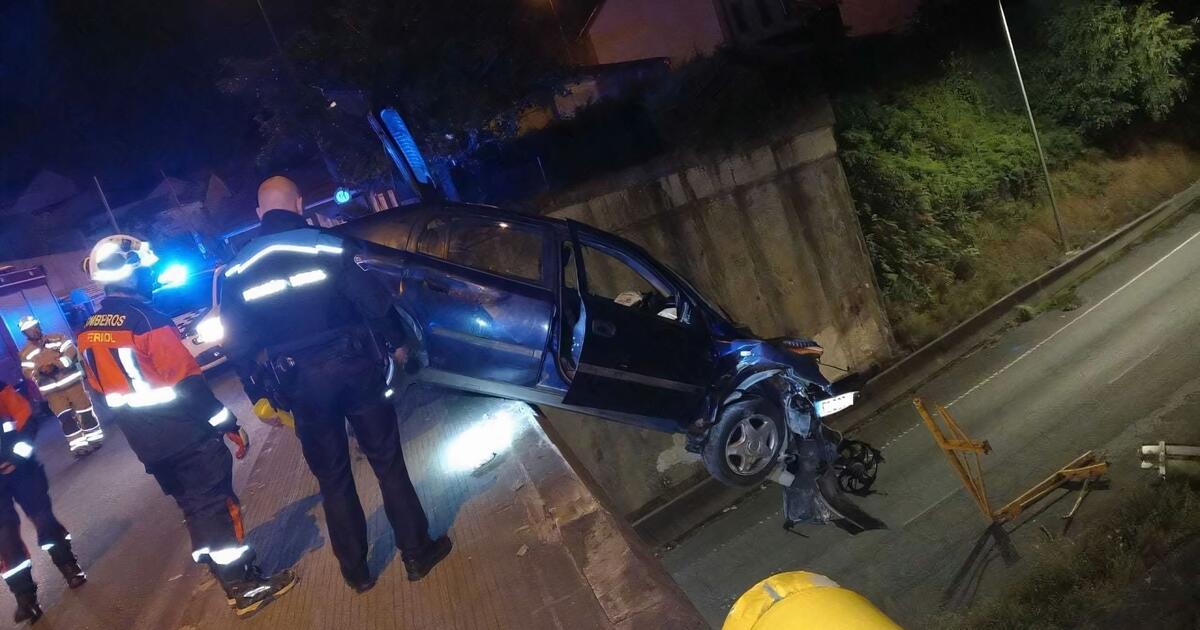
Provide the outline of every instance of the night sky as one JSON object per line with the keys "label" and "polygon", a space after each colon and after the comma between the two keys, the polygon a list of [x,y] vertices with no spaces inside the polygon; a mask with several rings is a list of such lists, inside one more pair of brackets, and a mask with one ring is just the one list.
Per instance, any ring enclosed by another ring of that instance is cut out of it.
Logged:
{"label": "night sky", "polygon": [[[258,143],[250,105],[219,93],[215,86],[224,58],[268,55],[273,50],[255,0],[22,0],[0,3],[0,148],[0,207],[11,202],[32,175],[43,167],[58,171],[84,183],[93,172],[119,193],[134,190],[159,177],[159,168],[178,176],[209,166],[221,169],[233,161],[251,159]],[[289,0],[263,0],[274,22],[283,35],[302,18],[287,12],[300,3]]]}

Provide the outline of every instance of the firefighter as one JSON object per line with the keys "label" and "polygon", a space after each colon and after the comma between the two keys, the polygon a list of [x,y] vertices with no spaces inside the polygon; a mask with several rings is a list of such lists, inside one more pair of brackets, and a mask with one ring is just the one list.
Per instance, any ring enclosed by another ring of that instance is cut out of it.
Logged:
{"label": "firefighter", "polygon": [[354,263],[355,244],[309,226],[302,216],[303,202],[295,183],[283,177],[271,177],[258,189],[260,236],[247,244],[225,271],[221,296],[222,346],[235,365],[259,417],[280,418],[279,410],[290,410],[306,462],[319,483],[332,548],[348,586],[361,594],[375,585],[367,565],[368,544],[366,522],[351,470],[346,423],[350,425],[378,481],[385,509],[410,580],[420,580],[451,551],[449,537],[429,538],[427,518],[406,469],[389,381],[393,357],[380,346],[385,342],[393,352],[400,352],[404,341],[403,329],[384,284]]}
{"label": "firefighter", "polygon": [[114,235],[100,240],[83,263],[90,278],[105,287],[106,296],[99,310],[88,318],[78,340],[87,378],[94,391],[101,395],[135,454],[167,495],[173,497],[183,512],[192,543],[194,561],[207,565],[221,584],[231,606],[240,618],[252,615],[294,587],[297,578],[290,570],[264,577],[256,564],[254,551],[245,542],[239,501],[233,490],[232,457],[221,439],[223,435],[236,447],[236,457],[241,460],[249,447],[248,437],[230,411],[215,396],[202,376],[199,366],[183,344],[172,320],[148,306],[154,283],[151,268],[157,260],[149,244],[127,235]]}
{"label": "firefighter", "polygon": [[30,406],[27,400],[6,383],[0,382],[0,573],[17,602],[14,623],[36,622],[43,614],[37,599],[37,586],[32,577],[32,559],[20,535],[20,520],[14,504],[19,505],[34,526],[40,547],[47,552],[72,590],[88,581],[73,552],[70,535],[53,513],[46,474],[42,466],[33,455],[35,439],[33,427],[29,424]]}
{"label": "firefighter", "polygon": [[104,434],[84,386],[76,348],[69,337],[58,333],[44,334],[39,321],[34,316],[25,316],[19,322],[19,328],[29,341],[20,352],[22,372],[27,381],[34,383],[54,414],[60,422],[71,453],[77,457],[85,456],[103,444]]}

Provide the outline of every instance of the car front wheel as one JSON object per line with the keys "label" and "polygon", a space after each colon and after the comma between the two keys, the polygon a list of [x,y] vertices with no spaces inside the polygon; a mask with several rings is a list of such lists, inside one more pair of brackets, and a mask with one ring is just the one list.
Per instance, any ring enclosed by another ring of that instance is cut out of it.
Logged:
{"label": "car front wheel", "polygon": [[731,404],[722,411],[716,424],[712,427],[702,452],[704,464],[712,476],[723,483],[733,486],[750,486],[760,483],[769,475],[783,451],[785,440],[785,424],[780,409],[765,399],[754,398]]}

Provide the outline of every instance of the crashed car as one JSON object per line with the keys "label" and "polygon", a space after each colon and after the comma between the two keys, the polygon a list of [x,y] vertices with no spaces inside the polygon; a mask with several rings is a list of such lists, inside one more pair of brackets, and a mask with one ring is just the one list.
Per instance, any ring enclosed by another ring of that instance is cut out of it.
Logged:
{"label": "crashed car", "polygon": [[409,364],[396,372],[394,388],[416,381],[559,408],[650,429],[687,434],[687,449],[700,455],[711,476],[731,486],[752,486],[772,475],[789,488],[787,519],[798,522],[841,521],[851,507],[841,504],[841,491],[864,492],[876,478],[877,452],[863,444],[845,440],[821,420],[854,404],[855,393],[838,391],[819,371],[820,345],[806,338],[762,339],[754,336],[685,280],[631,242],[577,222],[530,215],[487,206],[445,203],[384,211],[340,226],[334,231],[373,244],[355,259],[360,267],[378,273],[396,294],[395,305],[410,330]]}

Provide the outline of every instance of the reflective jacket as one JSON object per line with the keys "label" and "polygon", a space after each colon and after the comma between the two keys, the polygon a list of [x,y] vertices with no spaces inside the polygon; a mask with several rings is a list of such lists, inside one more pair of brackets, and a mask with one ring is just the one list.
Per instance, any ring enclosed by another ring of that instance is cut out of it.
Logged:
{"label": "reflective jacket", "polygon": [[376,276],[359,268],[353,259],[360,246],[353,241],[308,226],[298,214],[282,210],[271,210],[262,217],[261,235],[245,246],[223,272],[219,314],[225,330],[222,347],[236,367],[251,401],[262,397],[266,394],[253,378],[258,353],[265,350],[269,358],[300,348],[321,346],[343,331],[371,331],[377,343],[397,347],[403,340],[403,329],[392,305],[392,294]]}
{"label": "reflective jacket", "polygon": [[101,395],[122,429],[133,451],[149,469],[154,463],[171,457],[220,432],[236,430],[236,420],[211,391],[196,361],[181,341],[179,332],[172,320],[138,299],[120,296],[105,297],[98,312],[89,317],[77,341],[84,363],[86,375],[92,388]]}
{"label": "reflective jacket", "polygon": [[[31,459],[35,440],[31,430],[26,431],[31,412],[31,407],[28,401],[10,385],[0,380],[0,464],[7,463],[18,465]],[[0,482],[4,477],[0,476]]]}
{"label": "reflective jacket", "polygon": [[26,380],[36,385],[40,393],[44,396],[63,389],[81,381],[82,374],[78,361],[78,356],[73,340],[63,334],[49,333],[42,336],[37,342],[29,341],[20,351],[21,369]]}

